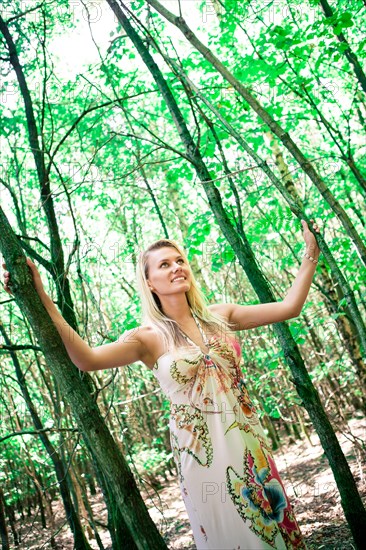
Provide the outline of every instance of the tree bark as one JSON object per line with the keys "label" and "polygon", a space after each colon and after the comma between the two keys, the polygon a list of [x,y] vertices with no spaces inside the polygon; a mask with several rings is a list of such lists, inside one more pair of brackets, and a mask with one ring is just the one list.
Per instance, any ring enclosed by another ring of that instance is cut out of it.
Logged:
{"label": "tree bark", "polygon": [[[179,184],[180,183],[176,182],[169,185],[169,198],[176,214],[176,219],[180,229],[183,239],[186,240],[188,235],[188,224],[186,220],[186,214],[183,206],[181,200],[179,191]],[[201,268],[197,260],[197,256],[193,256],[190,262],[191,267],[195,277],[198,281],[205,295],[208,296],[210,291],[206,282]]]}
{"label": "tree bark", "polygon": [[[366,365],[363,359],[358,339],[358,335],[352,320],[352,315],[348,308],[345,314],[336,318],[335,321],[339,328],[345,345],[349,353],[350,359],[354,365],[360,381],[360,387],[363,397],[363,409],[366,413]],[[267,136],[269,139],[274,159],[286,188],[296,202],[302,207],[301,200],[278,143],[273,135],[268,132]],[[329,308],[332,313],[338,313],[338,309],[334,306],[343,299],[344,295],[341,288],[337,285],[337,292],[334,288],[334,285],[329,275],[324,261],[320,258],[319,263],[320,264],[321,282],[322,288],[326,291],[325,295],[328,299]]]}
{"label": "tree bark", "polygon": [[[54,467],[56,476],[59,486],[66,517],[74,537],[74,544],[76,549],[85,550],[92,550],[85,536],[76,510],[72,502],[67,479],[68,474],[64,467],[63,463],[59,454],[51,442],[43,428],[43,425],[35,408],[26,384],[16,352],[10,350],[10,353],[14,366],[18,383],[30,414],[36,430],[40,430],[39,436]],[[2,323],[0,321],[0,331],[7,345],[11,345],[11,342]]]}
{"label": "tree bark", "polygon": [[40,187],[41,201],[46,216],[49,232],[51,257],[52,261],[51,274],[54,279],[57,291],[58,301],[62,314],[73,329],[77,331],[77,324],[72,301],[69,282],[64,272],[64,255],[55,212],[49,179],[49,172],[46,170],[44,152],[41,147],[38,130],[31,97],[22,66],[19,59],[16,47],[7,25],[0,14],[0,30],[6,42],[8,49],[10,62],[15,72],[19,85],[20,90],[24,103],[27,125],[29,142],[36,168]]}
{"label": "tree bark", "polygon": [[2,546],[2,550],[9,550],[10,548],[8,532],[6,523],[5,514],[5,501],[3,492],[0,486],[0,534]]}
{"label": "tree bark", "polygon": [[[295,200],[286,188],[269,167],[267,163],[263,161],[244,139],[240,133],[232,127],[220,113],[204,96],[183,72],[179,68],[175,67],[179,74],[203,102],[217,117],[228,131],[251,157],[255,160],[256,165],[260,167],[270,180],[276,187],[284,198],[292,211],[299,219],[303,219],[309,223],[309,220],[301,208],[301,204]],[[362,317],[358,308],[354,294],[348,282],[339,268],[335,259],[326,242],[321,234],[317,234],[316,237],[321,250],[330,267],[335,279],[339,285],[343,293],[346,300],[347,306],[352,314],[352,318],[358,332],[363,349],[366,350],[366,328]]]}

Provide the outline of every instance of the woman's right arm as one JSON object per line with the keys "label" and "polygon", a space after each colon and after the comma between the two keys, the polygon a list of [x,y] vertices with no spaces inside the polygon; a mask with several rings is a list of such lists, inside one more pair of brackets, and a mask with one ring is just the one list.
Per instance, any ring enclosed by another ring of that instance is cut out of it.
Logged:
{"label": "woman's right arm", "polygon": [[[39,295],[42,302],[53,322],[64,344],[71,361],[82,371],[93,371],[127,365],[143,359],[145,355],[144,344],[140,337],[139,329],[134,329],[126,332],[121,335],[117,342],[103,345],[93,348],[88,345],[65,320],[60,313],[51,299],[44,290],[40,275],[34,263],[27,257],[27,262],[32,274],[34,285]],[[11,295],[9,272],[4,272],[4,288]],[[6,268],[5,263],[2,267]]]}
{"label": "woman's right arm", "polygon": [[123,366],[143,359],[143,343],[137,338],[138,329],[127,331],[120,336],[117,342],[110,343],[95,347],[90,347],[68,324],[62,316],[49,296],[45,292],[45,296],[41,298],[42,302],[51,318],[63,342],[71,360],[81,371],[93,371]]}

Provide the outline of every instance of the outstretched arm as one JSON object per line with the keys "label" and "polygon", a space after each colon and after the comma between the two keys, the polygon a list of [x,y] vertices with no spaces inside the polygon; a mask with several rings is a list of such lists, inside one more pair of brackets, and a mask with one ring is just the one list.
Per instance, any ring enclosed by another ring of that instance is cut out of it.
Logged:
{"label": "outstretched arm", "polygon": [[[304,256],[299,270],[291,287],[282,301],[255,305],[221,304],[210,306],[210,309],[226,317],[231,324],[235,327],[234,330],[243,330],[275,323],[287,320],[299,316],[309,291],[316,267],[316,263]],[[307,254],[316,260],[318,259],[320,252],[317,242],[314,236],[310,231],[306,222],[302,220],[306,250]],[[318,226],[314,222],[314,228],[316,232],[320,232]]]}
{"label": "outstretched arm", "polygon": [[[51,299],[45,291],[37,267],[28,257],[27,262],[32,274],[33,282],[39,296],[54,324],[63,342],[71,360],[81,371],[92,371],[122,366],[144,359],[144,346],[139,337],[138,331],[127,331],[120,337],[118,341],[93,348],[79,336],[65,320],[60,313]],[[4,276],[4,288],[11,295],[11,284],[9,272],[5,271]],[[5,263],[2,267],[6,268]]]}

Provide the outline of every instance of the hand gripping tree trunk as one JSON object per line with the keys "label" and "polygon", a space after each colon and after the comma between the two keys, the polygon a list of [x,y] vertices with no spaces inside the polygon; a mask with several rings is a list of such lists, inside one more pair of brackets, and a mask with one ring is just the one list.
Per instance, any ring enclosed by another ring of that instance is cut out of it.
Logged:
{"label": "hand gripping tree trunk", "polygon": [[[275,301],[264,276],[258,266],[254,255],[244,232],[240,235],[230,222],[222,203],[220,193],[213,183],[209,171],[204,163],[199,150],[194,142],[174,97],[162,74],[145,45],[130,23],[121,7],[125,7],[122,1],[107,0],[122,27],[135,46],[154,79],[168,107],[187,155],[201,181],[209,202],[210,206],[223,233],[236,254],[252,285],[260,299],[263,303]],[[290,368],[296,389],[314,425],[330,464],[339,490],[343,509],[357,547],[362,550],[364,541],[364,533],[366,529],[366,514],[353,477],[333,429],[324,411],[317,392],[312,383],[296,344],[286,323],[275,323],[274,329],[283,349],[286,361]]]}
{"label": "hand gripping tree trunk", "polygon": [[4,213],[0,207],[0,248],[12,278],[12,288],[16,302],[28,319],[45,356],[48,365],[59,384],[63,397],[69,404],[89,450],[93,455],[108,482],[109,487],[115,499],[115,506],[119,508],[129,531],[130,539],[125,542],[125,548],[137,547],[142,550],[148,548],[163,549],[167,548],[163,540],[151,518],[138,490],[133,475],[107,427],[94,400],[81,379],[81,373],[72,363],[57,331],[32,284],[25,257]]}
{"label": "hand gripping tree trunk", "polygon": [[[335,321],[339,329],[342,340],[349,354],[349,357],[355,368],[360,381],[360,388],[362,395],[363,410],[366,415],[366,366],[365,361],[362,356],[362,351],[360,347],[360,341],[353,321],[353,317],[349,307],[346,304],[344,308],[345,315],[336,316]],[[296,188],[295,182],[285,161],[281,150],[275,137],[270,132],[267,134],[275,163],[281,175],[285,188],[302,210],[304,206]],[[343,284],[334,285],[328,271],[326,264],[320,256],[319,264],[322,289],[326,289],[325,295],[328,300],[328,308],[333,315],[338,313],[337,305],[345,296],[342,288]]]}
{"label": "hand gripping tree trunk", "polygon": [[[55,282],[59,307],[67,322],[74,330],[78,330],[68,279],[65,275],[64,256],[54,207],[49,178],[50,170],[52,166],[54,157],[62,142],[57,145],[50,157],[47,167],[45,161],[45,153],[40,145],[40,137],[35,116],[32,99],[21,63],[18,56],[17,49],[6,22],[0,17],[0,31],[3,35],[8,48],[10,62],[16,75],[24,104],[30,148],[34,158],[41,194],[41,203],[46,216],[50,239],[51,262],[45,260],[36,253],[29,244],[21,242],[23,247],[31,257],[38,260],[49,271]],[[127,544],[128,533],[120,510],[109,515],[109,525],[114,549]],[[107,487],[103,488],[108,510],[113,510],[115,505],[114,501],[108,501],[113,495]],[[84,376],[85,385],[91,386],[87,376]],[[132,538],[128,546],[132,549],[133,543]],[[101,482],[106,478],[101,477]]]}
{"label": "hand gripping tree trunk", "polygon": [[[218,118],[229,133],[235,139],[268,177],[278,190],[286,201],[292,212],[300,219],[304,219],[309,223],[307,217],[303,211],[300,204],[291,194],[283,183],[274,173],[268,165],[250,146],[243,137],[221,114],[218,109],[214,107],[191,81],[174,63],[172,68],[176,70],[186,85],[212,112]],[[352,319],[355,323],[363,350],[366,352],[366,327],[360,312],[353,292],[348,282],[342,273],[332,253],[322,235],[318,234],[317,239],[322,252],[329,265],[333,275],[340,287],[346,300],[348,309],[352,314]],[[362,381],[366,388],[364,374],[360,373],[363,376]],[[172,64],[172,59],[169,63]]]}

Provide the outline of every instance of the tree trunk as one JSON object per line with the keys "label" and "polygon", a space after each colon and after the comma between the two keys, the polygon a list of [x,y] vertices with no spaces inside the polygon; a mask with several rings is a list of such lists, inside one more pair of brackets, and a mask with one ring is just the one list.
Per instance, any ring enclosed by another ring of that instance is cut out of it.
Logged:
{"label": "tree trunk", "polygon": [[[183,239],[186,240],[188,235],[188,225],[186,219],[186,214],[182,205],[179,193],[179,183],[172,183],[169,187],[169,198],[176,213],[177,217],[177,223],[179,226]],[[195,277],[198,281],[205,295],[208,296],[210,291],[206,282],[203,274],[198,262],[196,256],[193,256],[190,262],[191,267]]]}
{"label": "tree trunk", "polygon": [[92,531],[88,538],[95,538],[100,550],[105,550],[101,539],[98,533],[94,519],[94,516],[92,508],[90,504],[87,490],[85,478],[81,478],[79,474],[78,468],[74,468],[74,473],[76,480],[80,488],[81,496],[87,515],[85,515],[85,518],[88,522]]}
{"label": "tree trunk", "polygon": [[[59,233],[49,179],[49,172],[52,162],[51,160],[48,170],[45,165],[45,152],[41,146],[32,100],[15,44],[5,21],[0,14],[0,30],[6,42],[8,49],[10,62],[13,67],[15,73],[18,81],[20,90],[24,103],[30,148],[33,155],[40,187],[41,203],[46,216],[49,232],[52,264],[45,261],[42,263],[47,267],[54,279],[61,312],[68,323],[75,330],[77,330],[77,324],[72,301],[69,282],[64,271],[64,257],[61,239]],[[29,244],[26,249],[31,250]]]}
{"label": "tree trunk", "polygon": [[5,506],[6,515],[7,515],[15,546],[18,547],[21,541],[21,537],[19,532],[17,530],[14,505],[8,505],[10,506]]}
{"label": "tree trunk", "polygon": [[2,550],[9,550],[10,548],[8,532],[6,523],[5,514],[5,501],[3,492],[0,486],[0,534],[2,546]]}
{"label": "tree trunk", "polygon": [[[347,40],[342,32],[340,33],[334,33],[339,42],[344,44],[348,47],[342,52],[353,67],[356,77],[358,81],[364,92],[366,93],[366,76],[360,63],[356,55],[352,50]],[[333,10],[332,9],[326,0],[319,0],[324,13],[327,18],[332,18],[333,14]],[[336,25],[332,23],[333,29]]]}
{"label": "tree trunk", "polygon": [[[358,376],[360,381],[360,387],[363,398],[363,411],[366,412],[366,365],[363,360],[359,343],[357,331],[352,321],[352,315],[348,308],[346,308],[346,314],[336,317],[335,321],[339,328],[344,343],[349,353],[350,358],[355,367]],[[269,139],[276,165],[278,168],[287,190],[292,196],[295,201],[302,207],[302,202],[299,195],[287,165],[284,160],[282,152],[273,134],[268,131],[267,136]],[[337,305],[344,297],[342,290],[338,285],[334,285],[329,275],[324,261],[320,258],[319,262],[321,277],[321,285],[325,292],[324,293],[328,300],[329,308],[333,314],[339,313]]]}
{"label": "tree trunk", "polygon": [[[301,205],[296,202],[281,182],[268,166],[255,152],[242,137],[225,119],[216,108],[212,105],[189,79],[185,74],[176,67],[180,75],[193,90],[198,97],[204,102],[223,124],[228,131],[261,168],[271,181],[277,188],[288,204],[291,210],[299,219],[303,219],[309,223],[307,217],[301,209]],[[316,237],[321,250],[330,267],[333,275],[342,290],[347,306],[352,314],[352,318],[357,329],[363,349],[366,350],[366,327],[357,305],[356,299],[348,282],[340,270],[327,244],[321,234],[317,234]]]}
{"label": "tree trunk", "polygon": [[[59,454],[44,431],[40,431],[40,438],[53,464],[58,482],[67,520],[74,537],[74,541],[75,549],[86,550],[92,550],[84,534],[77,512],[73,506],[68,485],[67,474]],[[43,425],[35,408],[28,390],[16,353],[10,349],[10,354],[13,362],[18,382],[24,399],[33,421],[36,430],[43,430]],[[0,331],[7,346],[12,344],[6,332],[2,323],[0,323]]]}

